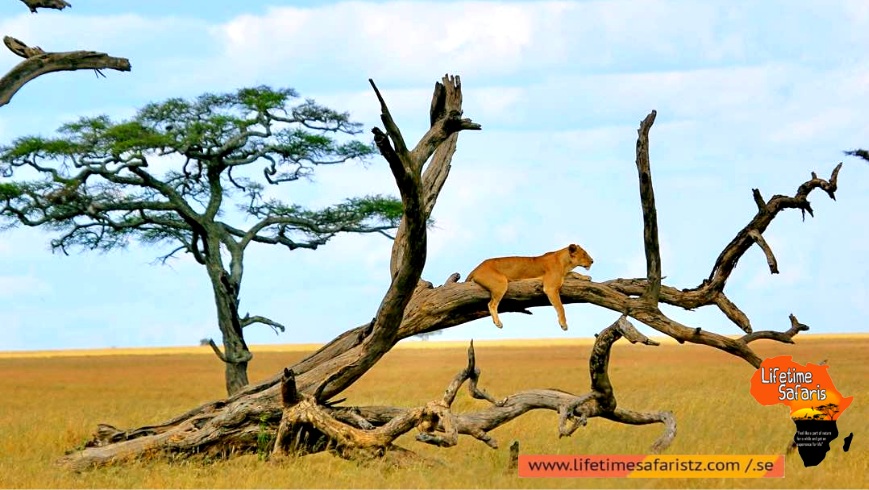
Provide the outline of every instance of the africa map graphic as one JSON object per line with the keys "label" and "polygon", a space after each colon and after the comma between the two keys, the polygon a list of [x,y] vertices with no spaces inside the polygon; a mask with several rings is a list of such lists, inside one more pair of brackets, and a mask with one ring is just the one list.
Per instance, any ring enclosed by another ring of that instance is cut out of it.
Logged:
{"label": "africa map graphic", "polygon": [[[828,372],[829,365],[808,363],[804,365],[794,362],[790,355],[765,359],[751,378],[751,393],[758,402],[764,405],[784,404],[790,408],[790,416],[796,426],[796,431],[793,441],[805,466],[816,466],[822,462],[830,448],[830,443],[837,438],[839,434],[836,421],[853,401],[853,396],[845,397],[836,389]],[[849,449],[853,438],[853,433],[844,438],[843,449],[846,453]]]}

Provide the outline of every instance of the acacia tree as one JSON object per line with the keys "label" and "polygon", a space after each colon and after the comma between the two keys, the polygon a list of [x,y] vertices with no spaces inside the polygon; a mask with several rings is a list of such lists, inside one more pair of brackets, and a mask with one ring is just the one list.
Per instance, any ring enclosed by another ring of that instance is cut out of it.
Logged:
{"label": "acacia tree", "polygon": [[[292,89],[275,90],[263,86],[222,94],[205,94],[193,100],[176,98],[145,106],[130,120],[114,122],[105,116],[83,118],[60,127],[58,138],[23,137],[0,149],[0,169],[4,177],[26,177],[0,184],[0,215],[8,224],[45,228],[59,233],[51,242],[52,250],[66,253],[72,248],[108,250],[123,247],[133,240],[148,244],[173,244],[163,261],[184,250],[206,269],[211,283],[224,350],[210,340],[211,347],[225,365],[227,394],[232,395],[248,384],[247,367],[252,356],[244,340],[242,328],[259,322],[284,332],[284,325],[263,316],[238,313],[246,250],[253,243],[280,245],[292,250],[300,248],[315,249],[339,233],[384,233],[397,227],[402,205],[397,199],[377,195],[349,199],[331,207],[313,210],[268,197],[267,184],[276,185],[307,178],[317,166],[338,164],[368,156],[375,151],[370,144],[338,136],[359,134],[359,124],[350,121],[348,113],[339,113],[309,100],[292,105],[298,94]],[[232,224],[253,218],[253,225]]]}
{"label": "acacia tree", "polygon": [[[817,188],[834,198],[841,162],[827,180],[815,176],[799,186],[793,196],[775,195],[766,201],[757,188],[752,191],[758,211],[718,256],[709,276],[695,288],[677,289],[662,283],[655,205],[649,158],[649,133],[657,114],[653,110],[639,125],[636,158],[643,215],[647,271],[646,278],[589,281],[570,274],[560,292],[564,303],[590,303],[621,314],[618,320],[598,334],[588,363],[591,390],[581,396],[557,389],[532,389],[497,398],[479,388],[480,368],[476,365],[473,343],[468,351],[468,364],[449,384],[443,397],[416,408],[341,405],[334,398],[350,386],[401,339],[462,324],[488,315],[488,292],[473,283],[458,283],[459,273],[454,273],[438,288],[420,278],[426,256],[426,225],[449,170],[459,131],[481,127],[463,116],[460,78],[446,77],[435,86],[430,113],[431,127],[413,149],[409,148],[372,80],[385,130],[373,128],[376,145],[390,168],[402,197],[402,217],[392,248],[390,267],[392,280],[372,320],[341,335],[312,354],[265,381],[247,387],[228,398],[204,404],[163,423],[124,431],[103,423],[85,447],[72,450],[59,462],[74,469],[166,453],[178,458],[200,455],[228,455],[261,450],[264,435],[269,439],[273,454],[302,454],[327,450],[344,457],[373,457],[406,453],[392,443],[400,435],[417,427],[419,442],[445,446],[455,445],[460,434],[470,435],[495,449],[499,445],[487,432],[534,409],[552,410],[558,413],[557,435],[569,436],[595,416],[631,425],[661,423],[665,432],[650,448],[656,453],[668,447],[676,433],[675,418],[670,411],[639,412],[618,405],[608,374],[611,344],[623,337],[647,345],[656,344],[636,330],[629,317],[679,341],[709,346],[727,352],[756,368],[762,363],[749,344],[762,338],[791,344],[796,334],[809,328],[790,314],[790,328],[784,331],[754,331],[747,316],[724,294],[724,286],[740,257],[756,243],[767,257],[771,274],[778,272],[776,259],[761,234],[783,209],[813,213],[807,196]],[[689,310],[705,306],[717,306],[745,334],[736,338],[672,321],[658,306],[661,302]],[[538,280],[511,282],[501,306],[504,312],[528,312],[528,308],[549,304]],[[487,401],[485,408],[456,414],[450,408],[459,389],[467,380],[472,397]]]}
{"label": "acacia tree", "polygon": [[[112,57],[104,53],[89,51],[55,52],[47,53],[38,46],[30,46],[15,38],[8,36],[4,36],[3,41],[7,48],[16,55],[25,59],[0,79],[0,107],[9,103],[11,99],[25,84],[42,75],[53,72],[92,69],[101,74],[101,69],[110,69],[118,71],[131,71],[130,61],[125,58]],[[20,0],[28,7],[32,13],[37,13],[39,8],[61,10],[72,5],[63,0]]]}

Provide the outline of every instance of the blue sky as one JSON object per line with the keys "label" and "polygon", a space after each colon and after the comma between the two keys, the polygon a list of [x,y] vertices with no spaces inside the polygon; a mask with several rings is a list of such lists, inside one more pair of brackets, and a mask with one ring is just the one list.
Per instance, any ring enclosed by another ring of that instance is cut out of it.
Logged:
{"label": "blue sky", "polygon": [[[625,1],[541,2],[208,2],[73,2],[71,10],[30,14],[20,2],[0,3],[0,32],[52,52],[87,48],[131,59],[131,73],[106,72],[105,80],[87,72],[49,74],[25,86],[0,113],[0,145],[26,133],[49,135],[61,124],[82,115],[105,114],[123,118],[150,101],[261,84],[295,87],[302,95],[350,113],[368,129],[379,124],[377,102],[366,81],[375,78],[407,139],[415,142],[426,128],[432,85],[446,72],[462,75],[466,113],[485,129],[461,135],[450,177],[436,207],[425,278],[438,284],[454,271],[466,274],[483,259],[503,255],[534,255],[580,242],[596,260],[590,274],[596,280],[643,276],[645,269],[634,148],[638,123],[653,108],[659,113],[650,138],[665,283],[690,288],[707,276],[720,250],[756,212],[750,189],[757,186],[765,197],[792,193],[815,171],[824,178],[843,159],[836,203],[819,193],[810,199],[817,215],[802,222],[799,212],[782,213],[765,234],[778,259],[781,275],[770,275],[762,252],[755,247],[745,255],[727,285],[728,295],[751,317],[755,329],[786,329],[791,311],[817,333],[866,332],[869,313],[869,164],[842,156],[842,150],[869,146],[869,59],[869,2]],[[49,252],[49,234],[22,228],[0,235],[0,350],[190,345],[207,336],[219,339],[208,278],[189,257],[161,266],[151,263],[164,249],[134,247],[109,254],[83,253],[67,257]],[[316,251],[252,247],[248,254],[241,309],[284,323],[289,329],[278,337],[268,327],[250,326],[245,333],[250,344],[324,342],[372,317],[387,285],[390,242],[380,236],[345,236]],[[569,332],[561,332],[551,307],[536,308],[533,316],[505,314],[501,331],[486,318],[444,332],[438,339],[562,337],[588,337],[616,319],[617,314],[588,305],[567,305]],[[320,170],[313,181],[280,188],[281,198],[312,206],[332,204],[350,195],[397,192],[384,160]],[[667,310],[677,321],[730,335],[741,332],[715,309],[690,312]],[[3,49],[0,70],[10,69],[19,59]]]}

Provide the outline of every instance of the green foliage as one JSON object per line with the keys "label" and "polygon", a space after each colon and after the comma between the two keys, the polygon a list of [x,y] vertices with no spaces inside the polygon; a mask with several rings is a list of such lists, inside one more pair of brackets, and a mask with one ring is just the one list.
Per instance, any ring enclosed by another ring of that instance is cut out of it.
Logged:
{"label": "green foliage", "polygon": [[391,197],[379,195],[362,198],[351,198],[346,201],[345,206],[353,208],[358,215],[377,215],[389,222],[397,225],[402,217],[403,213],[403,206],[401,202]]}
{"label": "green foliage", "polygon": [[338,163],[373,155],[372,144],[356,140],[340,141],[333,136],[339,133],[354,135],[360,133],[360,124],[351,122],[348,114],[334,111],[308,100],[296,106],[288,105],[297,95],[293,89],[274,89],[262,86],[224,94],[205,94],[193,100],[174,98],[162,102],[146,104],[130,121],[113,122],[108,116],[85,117],[60,126],[57,139],[31,136],[16,139],[13,144],[0,150],[0,160],[7,162],[25,159],[58,159],[73,158],[80,163],[93,164],[102,159],[126,160],[137,157],[177,154],[215,167],[273,161],[294,166]]}
{"label": "green foliage", "polygon": [[[105,115],[85,117],[62,125],[54,137],[24,136],[0,148],[0,176],[15,181],[0,181],[0,221],[50,228],[60,233],[51,246],[65,252],[68,246],[105,250],[126,246],[133,239],[146,244],[173,243],[190,252],[194,239],[191,223],[204,223],[208,233],[222,233],[245,244],[256,242],[314,248],[340,232],[381,232],[397,226],[403,213],[400,200],[382,195],[350,198],[334,206],[313,210],[266,197],[268,186],[308,178],[318,165],[330,165],[369,158],[376,151],[371,143],[351,138],[361,132],[361,124],[351,121],[348,114],[335,111],[308,99],[300,102],[294,89],[256,86],[221,94],[207,93],[193,99],[173,98],[144,105],[130,120],[114,121]],[[251,216],[260,220],[253,235],[243,240],[247,231],[219,220],[232,217],[242,222]],[[232,198],[242,198],[231,207]]]}
{"label": "green foliage", "polygon": [[265,413],[260,416],[257,437],[257,454],[260,461],[265,460],[267,457],[271,448],[273,437],[271,433],[271,430],[267,424],[269,416]]}
{"label": "green foliage", "polygon": [[0,182],[0,200],[14,199],[19,197],[24,193],[22,186],[18,184],[13,182],[9,183]]}

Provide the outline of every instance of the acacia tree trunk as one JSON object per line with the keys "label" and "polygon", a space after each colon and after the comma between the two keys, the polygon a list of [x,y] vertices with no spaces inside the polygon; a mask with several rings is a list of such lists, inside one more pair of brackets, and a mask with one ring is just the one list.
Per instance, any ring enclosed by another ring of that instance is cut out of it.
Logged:
{"label": "acacia tree trunk", "polygon": [[[594,416],[634,425],[657,423],[665,425],[664,435],[652,445],[651,451],[663,451],[675,435],[675,419],[669,411],[639,412],[619,407],[608,377],[609,346],[620,338],[655,345],[631,326],[629,316],[679,341],[706,345],[735,355],[757,368],[761,361],[748,344],[763,338],[792,344],[794,336],[808,328],[791,315],[788,331],[753,331],[748,317],[724,294],[724,286],[738,259],[755,243],[768,257],[771,274],[778,271],[772,251],[761,235],[781,210],[791,208],[813,213],[807,196],[818,187],[834,199],[841,162],[828,180],[813,177],[798,187],[794,196],[776,195],[766,202],[756,188],[752,191],[759,211],[718,256],[709,278],[694,288],[681,290],[663,284],[649,156],[649,132],[657,115],[653,110],[639,125],[636,160],[643,214],[647,277],[596,282],[568,275],[561,289],[562,303],[590,303],[617,312],[622,318],[599,334],[590,359],[591,392],[578,396],[559,390],[531,390],[496,399],[477,387],[479,371],[470,348],[468,367],[450,384],[443,398],[417,408],[339,406],[331,399],[350,386],[401,339],[466,323],[487,316],[488,292],[473,283],[460,283],[456,272],[440,287],[419,279],[425,262],[426,222],[448,174],[459,130],[481,128],[461,115],[461,85],[458,77],[444,77],[435,87],[431,110],[431,127],[412,151],[408,149],[378,89],[371,83],[380,104],[386,133],[374,127],[375,141],[391,169],[406,209],[393,246],[390,285],[372,321],[347,332],[276,376],[242,390],[224,400],[207,403],[162,424],[123,431],[103,424],[83,450],[69,453],[60,462],[73,469],[167,452],[179,457],[201,454],[224,455],[261,450],[264,435],[271,443],[268,452],[302,454],[328,449],[343,457],[379,457],[394,449],[394,437],[417,427],[419,442],[452,447],[459,434],[467,434],[494,448],[498,445],[487,432],[535,408],[558,412],[558,435],[568,436]],[[659,302],[691,310],[704,306],[717,306],[745,335],[737,338],[679,324],[660,311]],[[511,281],[499,311],[530,313],[527,308],[550,305],[539,280]],[[455,393],[466,380],[473,396],[491,404],[486,408],[457,415],[450,410]],[[423,173],[424,162],[433,157]]]}
{"label": "acacia tree trunk", "polygon": [[225,380],[227,393],[230,397],[244,388],[249,383],[247,370],[249,362],[253,356],[244,340],[241,320],[238,308],[239,302],[240,284],[223,267],[219,254],[219,244],[213,243],[204,255],[207,269],[212,286],[217,314],[218,326],[222,334],[224,349],[223,353],[211,338],[209,344],[217,356],[225,364]]}

